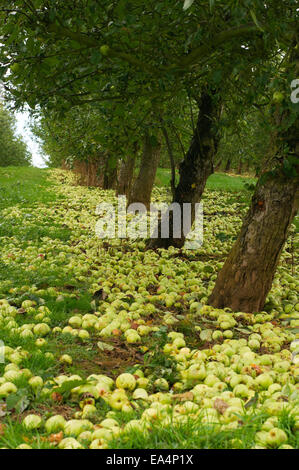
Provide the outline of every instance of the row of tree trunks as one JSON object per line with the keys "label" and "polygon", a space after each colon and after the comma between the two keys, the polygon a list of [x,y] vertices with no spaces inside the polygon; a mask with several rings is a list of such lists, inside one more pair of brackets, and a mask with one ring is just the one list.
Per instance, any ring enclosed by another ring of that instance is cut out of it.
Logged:
{"label": "row of tree trunks", "polygon": [[[179,168],[180,178],[178,185],[175,189],[172,203],[178,203],[181,208],[181,228],[185,225],[183,209],[183,203],[191,203],[191,223],[190,230],[195,218],[195,204],[199,202],[203,193],[208,178],[213,172],[213,164],[219,143],[218,127],[214,121],[219,119],[221,108],[221,104],[218,98],[212,93],[206,91],[202,93],[198,104],[199,109],[197,122],[189,149]],[[157,237],[149,240],[147,244],[147,249],[166,248],[173,246],[180,248],[184,245],[187,234],[181,230],[180,237],[174,234],[174,225],[173,212],[170,208],[166,213],[159,221],[157,231]],[[165,220],[169,223],[169,237],[162,239],[161,232],[161,226]]]}
{"label": "row of tree trunks", "polygon": [[109,157],[101,153],[98,157],[85,161],[76,160],[71,167],[65,162],[63,162],[63,169],[71,169],[74,173],[78,175],[78,184],[83,186],[98,187],[105,189],[115,189],[117,184],[117,166],[113,168],[110,168],[109,163]]}
{"label": "row of tree trunks", "polygon": [[78,184],[86,186],[90,186],[103,187],[104,175],[105,158],[102,154],[98,158],[87,161],[80,161],[76,160],[73,165],[72,170],[77,174],[79,178],[78,180]]}
{"label": "row of tree trunks", "polygon": [[135,203],[143,203],[148,211],[150,207],[151,195],[160,159],[161,145],[160,141],[146,133],[144,140],[144,145],[141,160],[139,172],[132,186],[128,200],[128,205]]}

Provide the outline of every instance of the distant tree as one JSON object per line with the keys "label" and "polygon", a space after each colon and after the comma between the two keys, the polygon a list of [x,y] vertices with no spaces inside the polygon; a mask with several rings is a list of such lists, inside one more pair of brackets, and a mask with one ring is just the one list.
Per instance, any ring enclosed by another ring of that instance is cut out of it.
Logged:
{"label": "distant tree", "polygon": [[14,116],[2,105],[0,103],[0,143],[1,141],[0,150],[0,167],[9,166],[26,166],[31,165],[31,159],[32,157],[27,148],[26,144],[21,137],[16,135],[16,125]]}

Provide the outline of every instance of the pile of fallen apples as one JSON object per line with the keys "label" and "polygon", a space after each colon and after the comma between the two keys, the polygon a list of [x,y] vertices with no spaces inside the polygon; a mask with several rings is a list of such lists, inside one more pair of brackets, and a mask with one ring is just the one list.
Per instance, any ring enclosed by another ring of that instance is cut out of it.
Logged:
{"label": "pile of fallen apples", "polygon": [[[0,378],[0,407],[4,409],[7,398],[17,393],[19,382],[33,394],[46,400],[65,383],[74,384],[69,396],[75,407],[72,419],[67,420],[60,414],[45,418],[34,409],[21,420],[25,432],[37,432],[49,437],[49,445],[64,449],[77,448],[105,449],[115,439],[132,431],[147,434],[157,422],[164,426],[174,426],[193,420],[199,420],[202,425],[214,425],[215,431],[234,430],[240,426],[240,416],[264,412],[265,419],[255,436],[252,448],[291,448],[288,435],[279,426],[279,416],[286,411],[293,417],[291,431],[294,435],[299,432],[299,319],[298,278],[283,261],[288,255],[286,246],[264,311],[253,314],[216,309],[207,305],[207,300],[233,239],[217,237],[219,233],[237,234],[245,208],[240,204],[230,204],[228,217],[223,216],[227,195],[214,192],[208,193],[204,200],[204,210],[207,215],[204,243],[195,255],[214,253],[210,261],[200,261],[189,256],[178,256],[178,250],[144,251],[144,241],[128,242],[129,250],[123,250],[123,243],[119,239],[110,240],[108,249],[94,234],[95,209],[100,200],[116,204],[114,193],[74,186],[70,174],[63,172],[69,184],[57,185],[57,190],[68,197],[50,206],[30,208],[31,217],[26,217],[29,208],[16,207],[2,212],[5,223],[18,220],[21,225],[44,224],[49,216],[72,231],[68,240],[45,237],[38,241],[21,242],[17,237],[2,237],[0,261],[14,267],[44,274],[55,268],[79,286],[82,282],[90,293],[102,292],[102,299],[90,308],[90,313],[69,312],[63,325],[54,323],[49,308],[43,298],[50,295],[58,302],[77,294],[54,286],[39,288],[35,285],[16,287],[10,279],[0,282],[0,329],[4,346],[1,350],[4,356],[3,374]],[[95,337],[100,349],[108,338],[120,338],[131,347],[147,350],[148,341],[161,325],[168,326],[167,341],[160,352],[175,363],[177,381],[172,383],[164,378],[157,378],[147,373],[142,363],[135,365],[133,373],[124,372],[115,378],[102,374],[92,374],[86,377],[76,374],[66,374],[50,377],[36,376],[22,364],[30,358],[32,347],[15,346],[18,337],[21,345],[28,341],[51,362],[59,361],[68,367],[76,359],[68,354],[57,356],[47,350],[48,340],[69,334],[87,346]],[[182,319],[188,319],[198,335],[198,348],[189,346],[189,337],[176,329]],[[23,300],[20,309],[11,304],[8,297],[33,293],[40,301]],[[104,401],[108,408],[105,418],[97,421],[97,405]],[[137,415],[123,426],[118,418],[120,412]],[[156,189],[154,195],[157,200],[167,198],[166,191]],[[58,182],[62,172],[55,169],[52,177]],[[218,209],[221,216],[208,217]],[[31,448],[25,442],[17,448]]]}

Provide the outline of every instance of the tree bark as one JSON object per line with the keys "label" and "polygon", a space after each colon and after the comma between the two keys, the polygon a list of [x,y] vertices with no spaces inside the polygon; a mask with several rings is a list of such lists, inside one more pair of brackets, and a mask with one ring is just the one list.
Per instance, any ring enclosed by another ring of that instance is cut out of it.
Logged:
{"label": "tree bark", "polygon": [[171,168],[171,189],[173,197],[175,197],[175,188],[176,172],[175,163],[172,144],[169,137],[167,129],[164,124],[162,119],[161,121],[162,125],[162,130],[165,140],[168,152]]}
{"label": "tree bark", "polygon": [[216,163],[214,167],[214,171],[216,172],[220,170],[222,163],[222,159],[220,158]]}
{"label": "tree bark", "polygon": [[228,159],[226,164],[225,169],[224,171],[227,172],[229,172],[231,167],[231,161],[232,160]]}
{"label": "tree bark", "polygon": [[105,157],[103,153],[99,153],[96,157],[91,158],[88,160],[75,160],[72,168],[73,172],[79,175],[78,184],[85,186],[103,187],[104,183],[104,174],[106,162]]}
{"label": "tree bark", "polygon": [[[195,204],[199,202],[205,187],[207,179],[213,172],[213,164],[219,141],[218,128],[214,121],[219,118],[221,108],[219,100],[212,94],[206,92],[201,95],[199,102],[199,110],[197,122],[189,149],[184,159],[180,165],[180,179],[173,198],[173,203],[179,204],[181,211],[181,227],[188,225],[190,230],[195,218]],[[159,220],[157,230],[156,237],[152,237],[147,244],[147,249],[166,248],[173,246],[180,248],[184,245],[187,233],[182,230],[179,236],[174,233],[174,223],[173,212],[170,207],[164,216]],[[183,206],[184,203],[191,203],[191,224],[185,224]],[[166,221],[169,225],[169,236],[164,238],[161,235],[161,225]]]}
{"label": "tree bark", "polygon": [[240,158],[238,168],[238,174],[241,175],[242,173],[243,166],[243,162]]}
{"label": "tree bark", "polygon": [[131,156],[128,156],[127,159],[122,161],[120,165],[119,176],[118,180],[117,193],[119,195],[124,195],[128,198],[130,193],[133,181],[135,164],[136,155],[136,151],[135,154]]}
{"label": "tree bark", "polygon": [[274,132],[271,140],[270,149],[274,168],[260,177],[249,210],[245,219],[238,238],[217,278],[214,289],[208,301],[210,305],[219,308],[229,307],[234,311],[257,312],[263,309],[267,295],[271,287],[282,250],[287,239],[289,227],[298,210],[299,200],[299,165],[295,166],[295,162],[299,160],[299,120],[290,109],[286,110],[279,105],[275,105],[273,112]]}
{"label": "tree bark", "polygon": [[118,166],[117,161],[115,165],[116,166],[111,166],[110,163],[109,159],[109,155],[106,155],[103,176],[103,189],[105,190],[116,189],[117,185],[117,180]]}
{"label": "tree bark", "polygon": [[144,139],[144,144],[140,167],[139,173],[133,185],[129,196],[128,205],[135,203],[143,203],[148,211],[150,207],[151,195],[160,159],[161,144],[160,141],[153,143],[153,140],[147,132]]}
{"label": "tree bark", "polygon": [[282,249],[286,241],[289,227],[298,209],[298,180],[282,177],[272,178],[264,183],[261,182],[257,185],[250,208],[242,227],[241,232],[226,261],[217,278],[215,287],[208,301],[210,305],[219,308],[229,307],[234,311],[257,312],[262,310],[268,293],[271,287],[276,269]]}

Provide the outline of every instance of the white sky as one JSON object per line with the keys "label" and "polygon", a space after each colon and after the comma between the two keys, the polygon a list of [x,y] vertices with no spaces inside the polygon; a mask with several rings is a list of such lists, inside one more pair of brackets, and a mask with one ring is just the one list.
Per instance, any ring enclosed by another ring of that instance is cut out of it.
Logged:
{"label": "white sky", "polygon": [[17,133],[22,135],[24,141],[27,143],[29,151],[31,152],[32,156],[33,165],[41,168],[46,166],[42,158],[41,150],[30,130],[28,127],[29,123],[29,114],[26,112],[14,113],[17,121]]}

